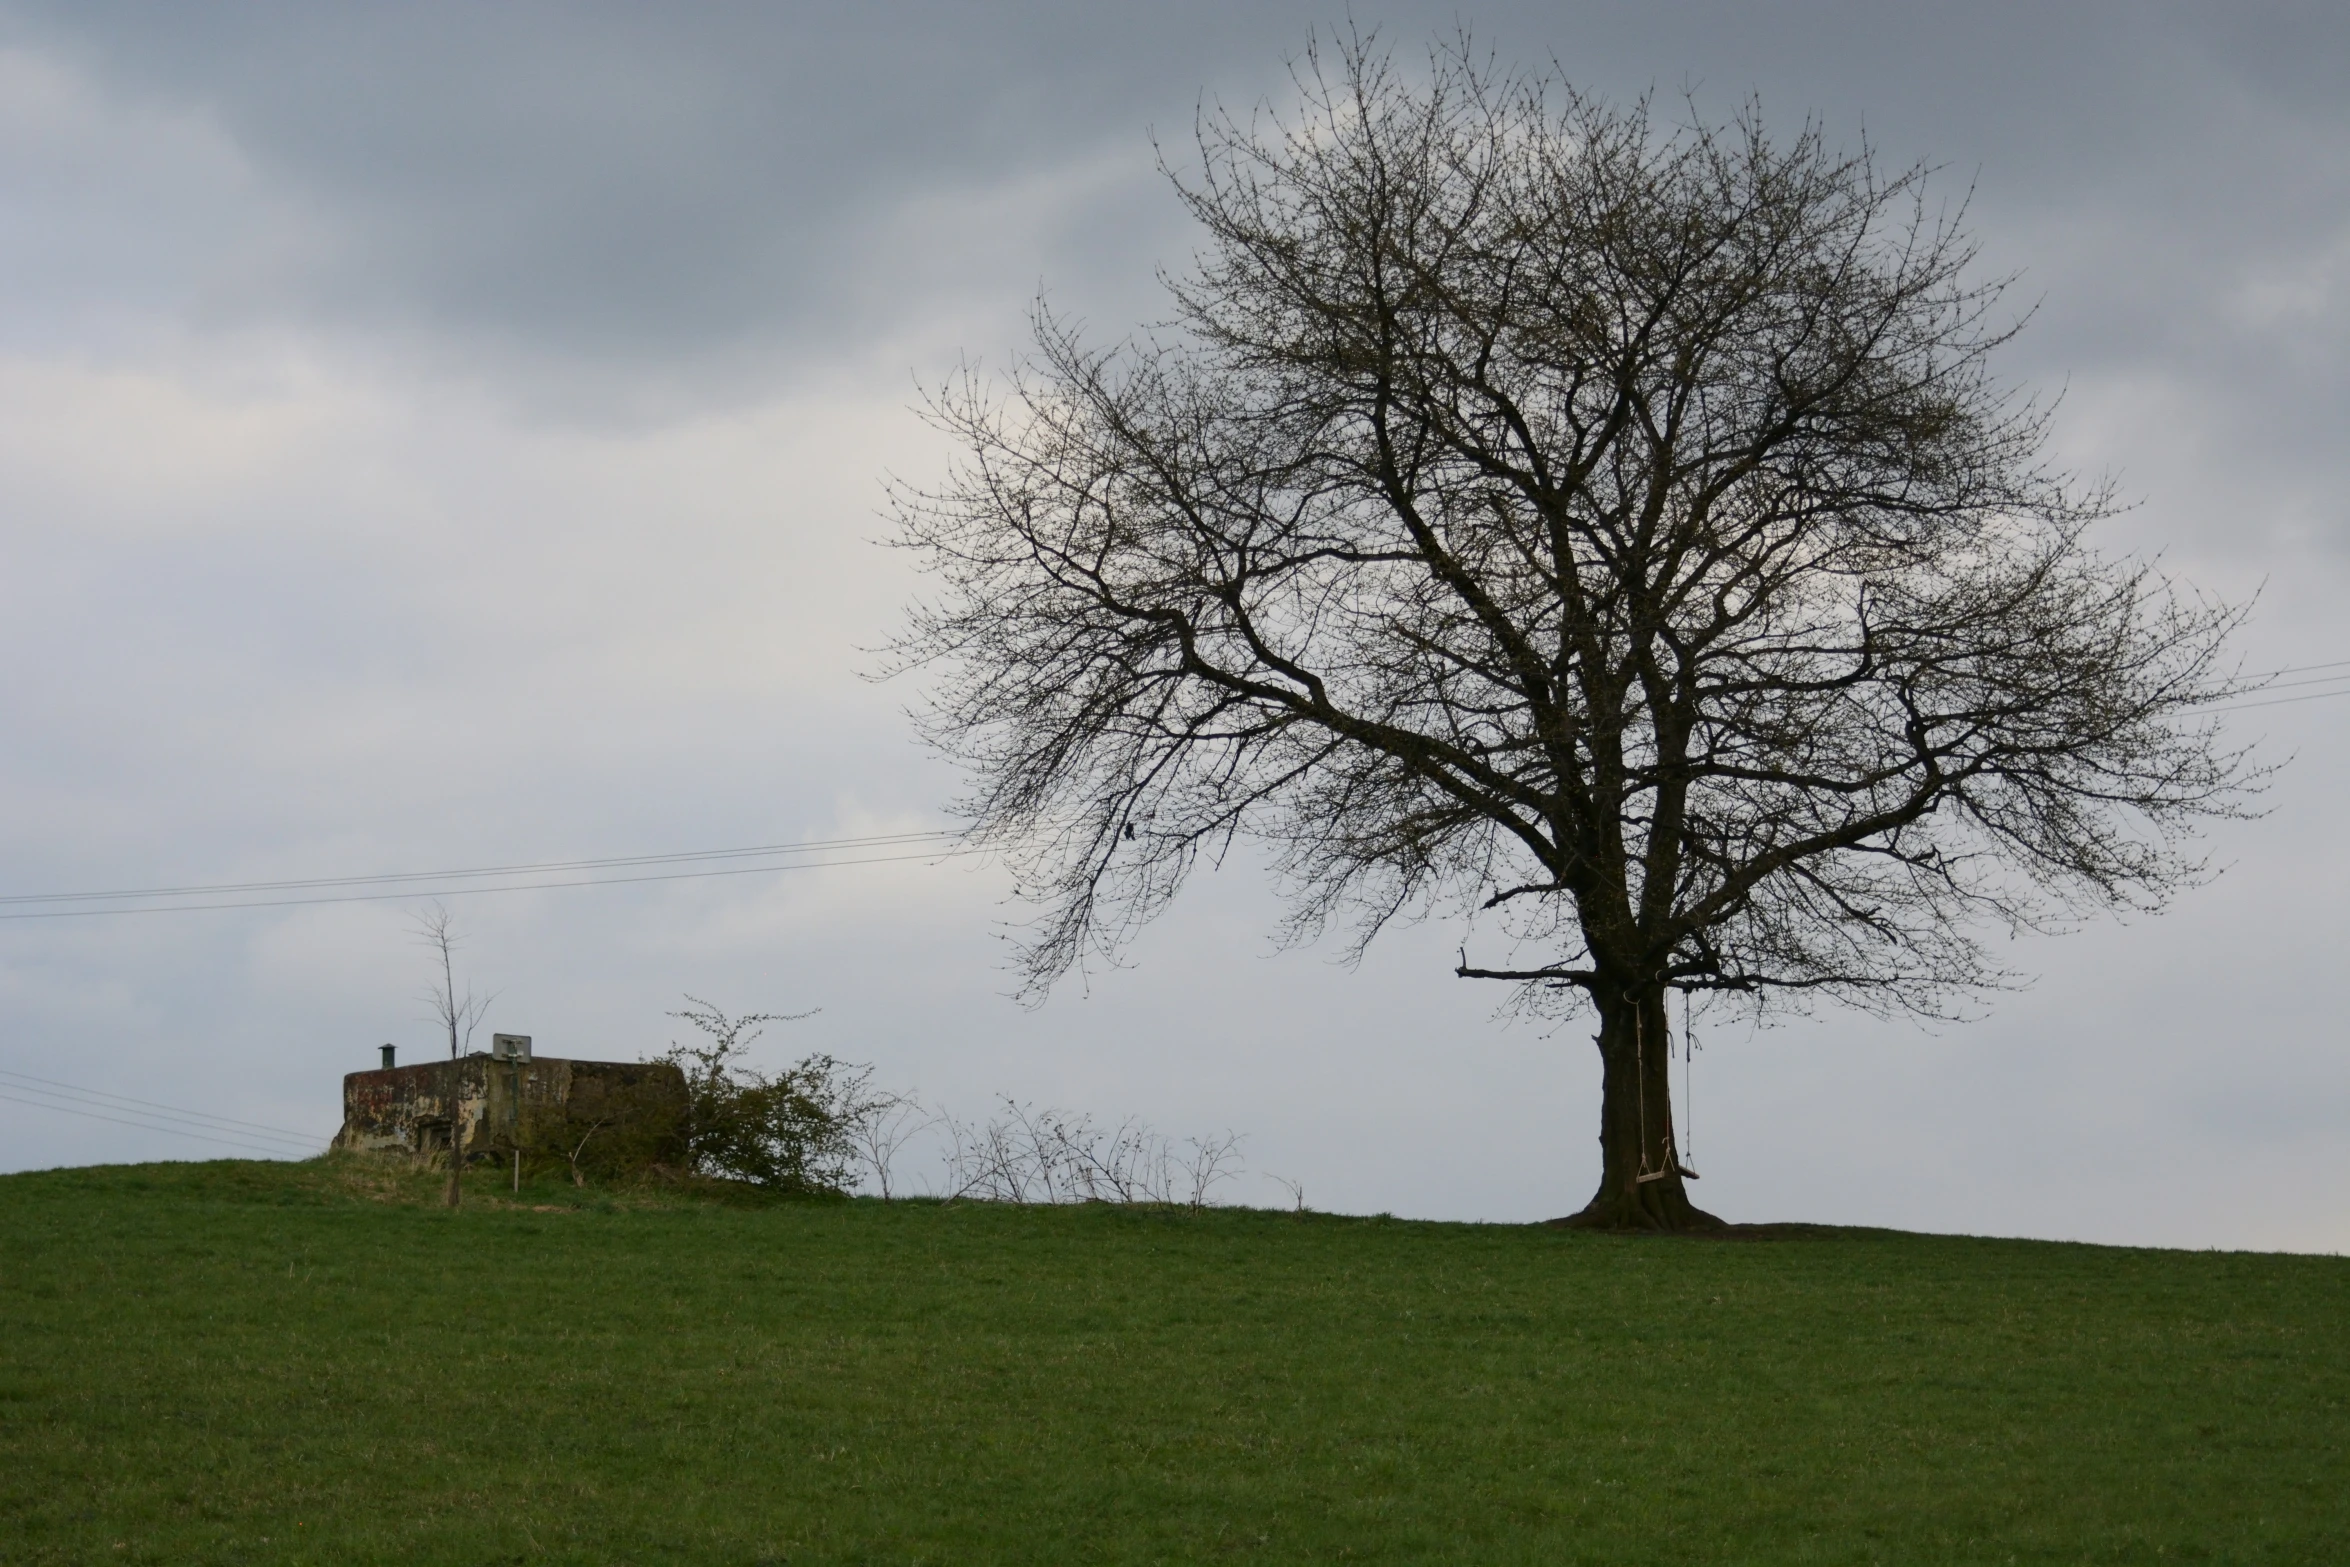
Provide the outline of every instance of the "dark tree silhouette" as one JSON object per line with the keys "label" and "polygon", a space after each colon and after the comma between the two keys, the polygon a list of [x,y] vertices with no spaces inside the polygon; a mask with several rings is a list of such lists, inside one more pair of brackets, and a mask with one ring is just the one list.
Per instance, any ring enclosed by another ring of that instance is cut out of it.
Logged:
{"label": "dark tree silhouette", "polygon": [[1790,992],[1927,1012],[2003,979],[1979,942],[1986,929],[2049,928],[2092,908],[2154,907],[2198,872],[2185,843],[2200,819],[2237,811],[2251,771],[2199,713],[2236,686],[2219,659],[2239,615],[2085,541],[2110,504],[2043,458],[2045,410],[1996,381],[1987,361],[2013,332],[1957,218],[1926,205],[1923,176],[1834,150],[1815,127],[1773,142],[1756,114],[1676,128],[1453,49],[1419,79],[1360,42],[1305,61],[1299,116],[1204,119],[1197,175],[1172,177],[1206,241],[1157,334],[1102,350],[1040,306],[1037,353],[999,387],[967,374],[931,410],[964,455],[943,487],[898,494],[903,538],[937,578],[897,651],[938,680],[928,733],[975,773],[965,813],[1044,909],[1023,949],[1031,991],[1118,943],[1171,899],[1200,855],[1248,838],[1271,846],[1301,936],[1346,916],[1360,944],[1393,918],[1459,912],[1503,955],[1458,970],[1519,985],[1522,1004],[1593,1010],[1603,1074],[1602,1180],[1578,1223],[1675,1229],[1714,1224],[1686,1196],[1665,1075],[1670,991],[1718,992],[1750,1006]]}

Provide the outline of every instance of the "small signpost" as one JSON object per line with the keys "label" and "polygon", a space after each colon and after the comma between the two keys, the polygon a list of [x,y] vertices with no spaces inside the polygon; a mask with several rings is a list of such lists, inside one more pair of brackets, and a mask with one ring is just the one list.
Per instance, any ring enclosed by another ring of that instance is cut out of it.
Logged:
{"label": "small signpost", "polygon": [[512,1065],[512,1095],[509,1114],[509,1126],[513,1160],[512,1189],[518,1196],[521,1162],[520,1127],[525,1067],[532,1059],[532,1038],[528,1035],[493,1033],[491,1055],[493,1061],[505,1061]]}

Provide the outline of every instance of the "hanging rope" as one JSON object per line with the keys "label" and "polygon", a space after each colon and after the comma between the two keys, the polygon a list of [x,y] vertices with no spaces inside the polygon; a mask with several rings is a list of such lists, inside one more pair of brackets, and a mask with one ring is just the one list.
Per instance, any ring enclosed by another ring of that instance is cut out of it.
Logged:
{"label": "hanging rope", "polygon": [[[1661,1179],[1670,1174],[1678,1174],[1686,1179],[1700,1179],[1699,1174],[1684,1161],[1673,1147],[1670,1106],[1668,1102],[1667,1149],[1663,1166],[1651,1169],[1649,1160],[1645,1098],[1645,1056],[1644,1013],[1636,1002],[1634,1011],[1636,1052],[1636,1095],[1639,1117],[1639,1162],[1635,1180],[1636,1185]],[[1666,1080],[1669,1089],[1669,1065],[1674,1052],[1668,1014],[1666,1040],[1668,1059]],[[1685,991],[1684,1034],[1688,1031],[1687,995]],[[1690,1081],[1685,1064],[1685,1085]]]}
{"label": "hanging rope", "polygon": [[1670,1171],[1666,1169],[1650,1170],[1647,1137],[1648,1130],[1645,1106],[1645,1064],[1643,1011],[1636,1001],[1634,1007],[1636,1051],[1636,1090],[1639,1115],[1639,1161],[1635,1184],[1643,1184],[1663,1178]]}
{"label": "hanging rope", "polygon": [[1686,988],[1683,992],[1684,1022],[1682,1038],[1684,1073],[1683,1117],[1686,1134],[1680,1148],[1681,1158],[1677,1161],[1683,1175],[1689,1179],[1701,1178],[1688,1162],[1694,1158],[1694,1117],[1693,1064],[1698,1045],[1691,1019],[1691,994]]}
{"label": "hanging rope", "polygon": [[[1639,1158],[1635,1181],[1636,1185],[1662,1179],[1673,1171],[1674,1163],[1669,1154],[1663,1167],[1651,1168],[1649,1157],[1648,1128],[1645,1101],[1645,1046],[1644,1009],[1635,1001],[1634,1011],[1636,1054],[1636,1094],[1639,1113]],[[1669,1084],[1670,1034],[1668,1028],[1667,1036]],[[1668,1140],[1669,1136],[1669,1108],[1668,1104]]]}

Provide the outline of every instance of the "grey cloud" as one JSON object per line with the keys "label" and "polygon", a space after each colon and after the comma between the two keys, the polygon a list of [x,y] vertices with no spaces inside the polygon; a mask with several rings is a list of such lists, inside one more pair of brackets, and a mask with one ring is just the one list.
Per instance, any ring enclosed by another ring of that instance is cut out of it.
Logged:
{"label": "grey cloud", "polygon": [[[1279,86],[1281,60],[1346,13],[1336,6],[472,6],[25,4],[10,12],[10,34],[70,58],[116,91],[207,113],[319,228],[311,243],[252,273],[239,305],[444,335],[484,361],[505,352],[591,374],[640,375],[874,334],[921,296],[984,283],[1025,290],[1047,269],[1084,288],[1103,269],[1137,273],[1181,240],[1170,204],[1113,189],[1044,235],[989,233],[1039,216],[958,205],[954,226],[891,224],[924,195],[1001,187],[1110,149],[1147,174],[1146,124],[1180,139],[1199,94],[1246,103]],[[2104,210],[2141,247],[2167,216],[2201,262],[2317,224],[2342,183],[2344,114],[2323,63],[2350,55],[2350,21],[2319,7],[2228,13],[2141,6],[1887,8],[1861,5],[1576,7],[1489,5],[1473,16],[1481,35],[1516,58],[1554,53],[1569,70],[1615,93],[1693,86],[1714,113],[1757,91],[1775,119],[1819,111],[1844,135],[1868,128],[1896,158],[1937,155],[1962,179],[1980,167],[1993,215]],[[1409,52],[1455,24],[1452,6],[1369,4],[1353,14]],[[2109,289],[2109,310],[2067,316],[2092,338],[2155,315]]]}
{"label": "grey cloud", "polygon": [[67,57],[119,92],[207,114],[326,231],[321,248],[251,280],[247,309],[306,309],[626,372],[731,353],[747,338],[839,338],[869,331],[906,301],[890,292],[953,286],[996,238],[984,232],[888,233],[888,217],[925,195],[1001,185],[1083,156],[1108,137],[1144,150],[1136,111],[1188,105],[1204,35],[1172,20],[1110,29],[1087,7],[1002,20],[980,9],[548,7],[339,8],[295,6],[20,9],[13,31]]}

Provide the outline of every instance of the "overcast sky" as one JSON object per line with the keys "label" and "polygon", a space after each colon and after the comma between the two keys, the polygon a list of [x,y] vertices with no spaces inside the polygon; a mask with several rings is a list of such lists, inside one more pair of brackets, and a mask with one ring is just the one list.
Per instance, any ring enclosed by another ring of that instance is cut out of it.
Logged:
{"label": "overcast sky", "polygon": [[[957,780],[912,742],[902,689],[863,679],[914,585],[880,538],[883,479],[935,475],[945,454],[909,408],[960,357],[1005,364],[1039,289],[1110,337],[1158,312],[1157,266],[1182,267],[1194,243],[1154,164],[1182,161],[1198,104],[1283,104],[1290,62],[1334,5],[109,5],[0,5],[0,896],[415,871],[847,837],[937,826]],[[1588,88],[1824,127],[1896,165],[1924,158],[2037,315],[2004,367],[2061,401],[2058,453],[2138,500],[2104,537],[2223,597],[2261,596],[2241,653],[2250,670],[2350,661],[2350,382],[2350,11],[2312,6],[1357,4],[1350,14],[1412,55],[1464,18],[1505,61],[1553,59]],[[823,1010],[762,1043],[769,1064],[824,1049],[968,1117],[1002,1094],[1186,1132],[1244,1132],[1252,1169],[1299,1180],[1314,1207],[1508,1221],[1572,1212],[1595,1183],[1597,1070],[1587,1031],[1497,1022],[1496,995],[1450,977],[1447,929],[1384,938],[1359,971],[1267,943],[1279,910],[1250,864],[1207,878],[1112,971],[1026,1012],[1005,997],[1000,877],[984,865],[892,864],[454,899],[494,1028],[533,1033],[545,1054],[632,1058],[664,1047],[686,991],[733,1010]],[[2349,697],[2243,710],[2230,720],[2284,768],[2259,819],[2211,840],[2224,875],[2165,914],[2017,947],[2037,985],[1938,1032],[1846,1016],[1700,1030],[1691,1137],[1703,1204],[1734,1220],[1803,1220],[2201,1246],[2350,1247],[2350,1062],[2334,980],[2345,935]],[[407,904],[0,921],[0,1096],[33,1076],[330,1136],[343,1072],[432,1051]],[[207,1154],[203,1143],[0,1100],[0,1168]],[[1262,1174],[1225,1195],[1286,1201]]]}

